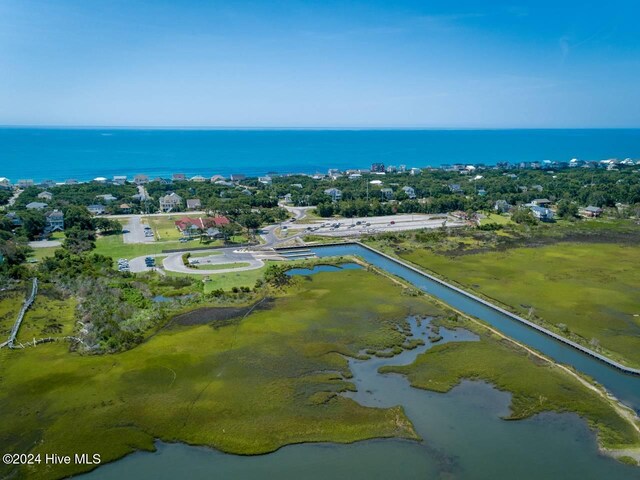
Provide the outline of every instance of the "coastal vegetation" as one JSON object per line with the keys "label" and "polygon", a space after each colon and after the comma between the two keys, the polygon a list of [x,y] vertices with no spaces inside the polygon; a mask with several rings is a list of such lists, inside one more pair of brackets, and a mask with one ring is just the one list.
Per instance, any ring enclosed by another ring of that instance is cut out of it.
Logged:
{"label": "coastal vegetation", "polygon": [[586,346],[632,366],[639,366],[640,303],[638,299],[640,276],[633,266],[640,261],[640,248],[636,243],[640,236],[640,227],[631,222],[621,220],[612,222],[597,221],[563,225],[525,231],[521,227],[493,232],[473,231],[438,231],[381,237],[370,243],[420,267],[457,284]]}

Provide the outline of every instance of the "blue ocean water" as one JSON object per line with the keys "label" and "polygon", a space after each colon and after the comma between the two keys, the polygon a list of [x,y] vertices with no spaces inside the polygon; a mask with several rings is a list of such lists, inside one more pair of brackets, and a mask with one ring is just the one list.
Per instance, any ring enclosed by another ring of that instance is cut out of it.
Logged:
{"label": "blue ocean water", "polygon": [[590,130],[188,130],[17,128],[0,128],[0,175],[12,180],[25,179],[62,181],[71,178],[86,180],[99,176],[147,174],[153,177],[180,173],[205,175],[239,173],[258,175],[269,172],[288,173],[306,173],[325,172],[329,168],[368,168],[372,162],[421,167],[453,163],[486,163],[552,160],[567,161],[575,157],[585,160],[612,158],[640,157],[640,129]]}

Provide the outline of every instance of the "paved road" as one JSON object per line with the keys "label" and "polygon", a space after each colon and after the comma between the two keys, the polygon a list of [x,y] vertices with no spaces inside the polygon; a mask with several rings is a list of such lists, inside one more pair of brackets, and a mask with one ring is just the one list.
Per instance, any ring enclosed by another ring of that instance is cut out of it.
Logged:
{"label": "paved road", "polygon": [[58,247],[60,246],[62,242],[57,240],[42,240],[38,241],[33,241],[29,242],[29,246],[35,249],[41,248]]}
{"label": "paved road", "polygon": [[123,233],[123,242],[131,244],[132,243],[151,243],[155,241],[155,238],[153,236],[147,237],[145,234],[144,226],[141,221],[141,215],[134,215],[129,218],[129,222],[122,228],[128,233]]}
{"label": "paved road", "polygon": [[135,273],[154,270],[146,266],[145,257],[152,257],[154,258],[165,257],[161,264],[166,271],[199,275],[210,275],[222,273],[234,272],[251,270],[260,268],[264,265],[264,261],[259,252],[254,253],[244,251],[240,251],[234,248],[219,249],[201,250],[190,253],[199,255],[207,253],[213,254],[208,257],[198,257],[198,261],[203,264],[220,265],[234,263],[249,263],[248,266],[236,268],[209,270],[204,269],[202,270],[186,267],[183,263],[182,256],[184,252],[177,252],[169,254],[157,254],[141,256],[130,260],[129,264],[131,272]]}

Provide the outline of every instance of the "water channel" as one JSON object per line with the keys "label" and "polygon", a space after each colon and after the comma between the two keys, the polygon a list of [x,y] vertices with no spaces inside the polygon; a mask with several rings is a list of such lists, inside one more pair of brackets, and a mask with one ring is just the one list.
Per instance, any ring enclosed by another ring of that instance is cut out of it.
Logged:
{"label": "water channel", "polygon": [[[410,479],[478,479],[499,478],[538,479],[543,478],[582,479],[619,479],[640,478],[640,469],[622,464],[598,453],[595,436],[581,419],[573,414],[545,413],[522,421],[506,421],[502,419],[509,411],[510,395],[482,382],[464,381],[446,395],[412,388],[404,376],[377,372],[384,365],[407,365],[433,344],[429,341],[430,321],[408,318],[415,338],[423,338],[425,345],[390,358],[350,359],[349,363],[358,392],[345,394],[365,406],[386,407],[401,405],[424,442],[392,439],[365,441],[347,445],[319,443],[287,446],[271,454],[251,457],[226,454],[207,448],[157,442],[157,452],[137,452],[85,475],[88,480],[120,480],[129,478],[256,479],[271,477],[286,479],[324,479],[328,478],[362,480],[397,478]],[[577,352],[565,351],[569,347],[545,338],[508,318],[493,318],[495,312],[484,306],[467,303],[467,298],[458,298],[438,284],[432,285],[424,277],[382,256],[356,245],[314,248],[319,257],[356,254],[373,264],[403,278],[461,310],[481,318],[522,341],[565,363],[570,363],[575,353],[579,366],[586,365],[591,375],[611,375],[611,381],[598,380],[618,394],[632,388],[639,379],[625,375]],[[475,335],[463,329],[451,330],[440,328],[441,342],[478,340]],[[319,266],[309,270],[299,269],[292,274],[311,275],[317,272],[339,270],[335,267]],[[638,396],[628,395],[626,401],[636,407]]]}

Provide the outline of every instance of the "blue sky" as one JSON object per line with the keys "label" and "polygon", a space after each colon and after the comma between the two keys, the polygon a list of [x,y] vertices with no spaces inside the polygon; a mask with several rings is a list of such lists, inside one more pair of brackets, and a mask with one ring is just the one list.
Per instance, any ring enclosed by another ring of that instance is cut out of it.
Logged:
{"label": "blue sky", "polygon": [[640,6],[633,1],[581,2],[543,0],[516,3],[493,1],[333,1],[59,0],[0,0],[0,125],[294,127],[557,128],[566,127],[640,127]]}

